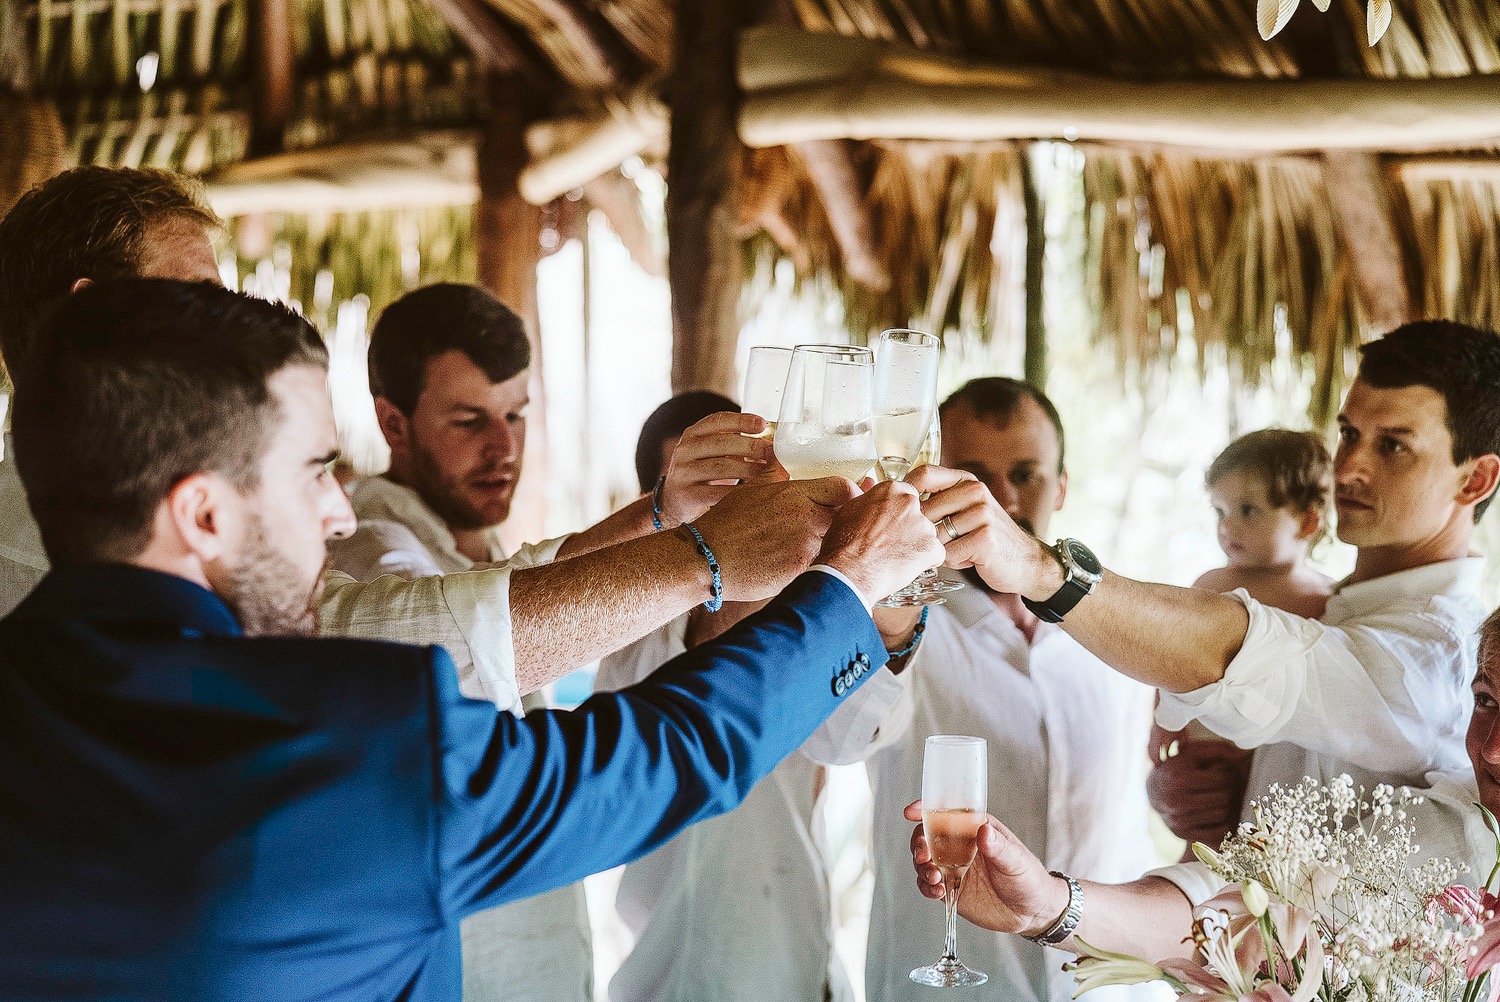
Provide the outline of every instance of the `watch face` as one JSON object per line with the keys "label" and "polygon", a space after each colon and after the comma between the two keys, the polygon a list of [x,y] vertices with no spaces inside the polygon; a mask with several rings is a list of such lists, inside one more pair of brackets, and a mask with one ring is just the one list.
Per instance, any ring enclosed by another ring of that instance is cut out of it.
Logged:
{"label": "watch face", "polygon": [[1093,553],[1083,544],[1075,539],[1066,539],[1062,542],[1076,566],[1089,575],[1098,577],[1102,572],[1102,567]]}

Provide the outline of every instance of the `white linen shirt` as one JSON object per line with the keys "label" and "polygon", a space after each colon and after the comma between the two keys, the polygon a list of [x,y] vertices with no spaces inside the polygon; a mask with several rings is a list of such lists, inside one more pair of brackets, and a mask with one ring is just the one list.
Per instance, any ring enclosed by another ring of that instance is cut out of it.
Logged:
{"label": "white linen shirt", "polygon": [[[1151,690],[1110,669],[1055,626],[1040,624],[1033,644],[979,589],[972,587],[948,596],[946,606],[933,607],[922,644],[901,676],[902,694],[886,724],[888,745],[868,761],[874,789],[874,890],[865,989],[870,1002],[931,1002],[930,990],[909,981],[910,970],[933,963],[941,953],[943,909],[916,893],[909,848],[912,827],[901,812],[921,794],[924,741],[932,734],[968,734],[988,741],[989,809],[1051,868],[1082,878],[1104,881],[1133,880],[1156,861],[1147,826],[1148,810],[1144,784]],[[967,965],[990,974],[988,985],[964,991],[965,998],[1025,1002],[1063,1002],[1073,997],[1073,977],[1061,969],[1070,955],[960,921],[957,953]],[[1165,998],[1163,985],[1105,989],[1097,998]]]}
{"label": "white linen shirt", "polygon": [[1243,645],[1221,680],[1185,694],[1162,693],[1157,719],[1165,729],[1178,730],[1193,718],[1244,748],[1256,748],[1246,802],[1263,794],[1272,783],[1294,783],[1308,775],[1325,784],[1343,772],[1368,790],[1381,783],[1422,788],[1430,775],[1471,775],[1463,740],[1471,710],[1477,629],[1486,613],[1476,593],[1484,562],[1472,557],[1440,562],[1341,587],[1331,597],[1321,620],[1307,619],[1258,603],[1241,589],[1231,593],[1247,607],[1250,622]]}
{"label": "white linen shirt", "polygon": [[[872,732],[901,691],[894,677],[883,668],[843,701],[827,723],[756,785],[736,810],[692,826],[650,854],[627,866],[616,899],[617,910],[637,941],[608,987],[611,1002],[765,1002],[853,1002],[853,992],[833,945],[828,871],[830,860],[815,783],[820,766],[858,761],[868,744],[846,745],[843,735]],[[595,691],[614,691],[635,684],[684,650],[688,616],[682,616],[601,662]]]}
{"label": "white linen shirt", "polygon": [[[427,595],[408,604],[444,607],[468,643],[470,671],[460,670],[460,690],[467,696],[489,700],[504,712],[545,707],[544,699],[518,699],[509,630],[508,587],[499,589],[499,603],[487,595],[484,580],[502,574],[508,586],[508,569],[553,560],[564,538],[532,545],[498,572],[459,554],[451,532],[416,493],[381,476],[359,480],[350,495],[359,526],[353,535],[330,546],[334,566],[354,578],[374,581],[365,587],[378,590],[413,577],[426,584]],[[461,924],[464,998],[470,1002],[553,1000],[560,1002],[593,1002],[592,941],[582,884],[577,884],[469,916]],[[361,624],[369,629],[363,635],[398,640],[393,631],[411,628],[403,616],[408,603],[386,607],[383,625],[378,610],[364,608]],[[490,554],[496,565],[505,559],[496,544]]]}

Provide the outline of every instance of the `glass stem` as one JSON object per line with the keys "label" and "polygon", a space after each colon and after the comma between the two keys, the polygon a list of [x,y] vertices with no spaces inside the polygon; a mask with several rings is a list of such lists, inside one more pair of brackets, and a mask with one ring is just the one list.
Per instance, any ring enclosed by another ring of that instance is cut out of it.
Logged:
{"label": "glass stem", "polygon": [[945,890],[946,926],[944,952],[940,964],[946,966],[961,966],[956,953],[956,925],[957,913],[956,909],[961,888],[962,876],[956,874],[951,881],[946,882]]}

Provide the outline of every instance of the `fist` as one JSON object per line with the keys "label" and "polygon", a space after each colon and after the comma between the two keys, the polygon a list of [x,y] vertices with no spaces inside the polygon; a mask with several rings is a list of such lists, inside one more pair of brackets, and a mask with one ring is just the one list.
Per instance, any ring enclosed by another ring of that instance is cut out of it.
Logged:
{"label": "fist", "polygon": [[816,562],[834,567],[851,580],[867,599],[880,599],[908,583],[924,570],[942,563],[945,553],[937,538],[934,525],[924,516],[916,490],[905,483],[891,481],[880,484],[844,505],[833,519]]}

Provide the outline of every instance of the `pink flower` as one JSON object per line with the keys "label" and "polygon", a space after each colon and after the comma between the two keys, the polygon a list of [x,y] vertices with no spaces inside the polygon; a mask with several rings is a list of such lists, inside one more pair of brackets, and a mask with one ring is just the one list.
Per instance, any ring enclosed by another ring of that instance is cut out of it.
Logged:
{"label": "pink flower", "polygon": [[1500,916],[1500,899],[1487,890],[1471,888],[1463,885],[1455,885],[1447,888],[1429,904],[1429,911],[1440,910],[1466,924],[1483,926],[1483,931],[1471,946],[1473,951],[1465,965],[1467,975],[1471,980],[1500,964]]}

